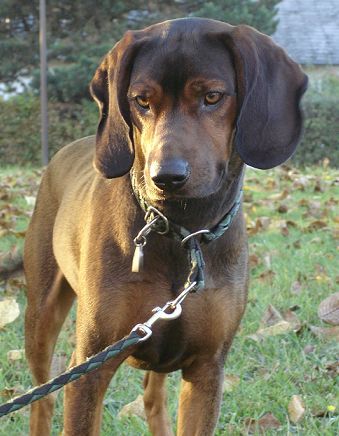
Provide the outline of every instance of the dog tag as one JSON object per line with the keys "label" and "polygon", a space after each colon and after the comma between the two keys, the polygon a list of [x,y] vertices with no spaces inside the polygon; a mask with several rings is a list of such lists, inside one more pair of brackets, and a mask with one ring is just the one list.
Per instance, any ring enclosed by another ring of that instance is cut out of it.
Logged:
{"label": "dog tag", "polygon": [[136,246],[132,262],[132,272],[133,272],[137,273],[142,271],[143,267],[144,256],[143,249],[143,245],[140,244],[136,245]]}

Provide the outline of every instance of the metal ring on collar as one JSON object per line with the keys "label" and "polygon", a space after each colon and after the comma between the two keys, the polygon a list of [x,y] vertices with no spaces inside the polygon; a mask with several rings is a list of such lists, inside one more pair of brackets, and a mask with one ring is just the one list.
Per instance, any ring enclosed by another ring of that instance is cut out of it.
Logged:
{"label": "metal ring on collar", "polygon": [[169,223],[167,217],[160,212],[159,210],[152,206],[149,206],[147,209],[146,213],[144,218],[146,222],[150,217],[152,213],[156,215],[154,216],[161,218],[165,226],[165,230],[163,231],[158,231],[157,229],[157,233],[163,235],[167,234],[169,230]]}
{"label": "metal ring on collar", "polygon": [[181,244],[183,246],[185,245],[187,241],[193,237],[197,236],[197,235],[210,233],[210,231],[206,229],[203,229],[196,232],[190,234],[184,238],[182,239]]}

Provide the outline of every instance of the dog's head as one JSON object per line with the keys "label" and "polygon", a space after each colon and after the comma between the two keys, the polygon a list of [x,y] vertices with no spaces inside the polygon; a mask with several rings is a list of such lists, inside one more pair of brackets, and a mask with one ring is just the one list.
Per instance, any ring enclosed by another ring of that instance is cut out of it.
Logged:
{"label": "dog's head", "polygon": [[231,157],[241,158],[244,162],[257,168],[266,169],[280,164],[291,156],[301,135],[302,119],[299,103],[306,88],[307,78],[296,63],[268,37],[247,26],[231,26],[214,20],[198,19],[179,19],[158,24],[141,31],[128,32],[107,55],[96,72],[91,84],[91,91],[100,108],[101,117],[97,133],[95,168],[107,178],[119,177],[133,168],[145,197],[154,203],[164,198],[200,198],[216,193],[226,177]]}

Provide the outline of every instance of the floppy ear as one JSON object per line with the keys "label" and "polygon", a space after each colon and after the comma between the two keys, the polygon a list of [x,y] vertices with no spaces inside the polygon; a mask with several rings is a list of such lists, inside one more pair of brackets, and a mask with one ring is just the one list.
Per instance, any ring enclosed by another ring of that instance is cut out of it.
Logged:
{"label": "floppy ear", "polygon": [[132,136],[132,132],[127,95],[133,60],[138,46],[134,40],[134,34],[131,32],[127,32],[123,39],[116,44],[113,48],[106,56],[96,71],[90,85],[91,94],[99,106],[100,114],[100,119],[96,136],[96,151],[94,161],[95,168],[106,178],[112,178],[121,176],[129,171],[133,163],[134,157],[134,152]]}
{"label": "floppy ear", "polygon": [[276,45],[271,38],[248,26],[241,25],[233,28],[227,38],[229,47],[233,53],[237,79],[238,100],[239,104],[235,137],[235,145],[237,150],[244,162],[254,167],[262,169],[272,168],[282,163],[292,155],[301,136],[302,128],[302,113],[300,107],[300,100],[307,87],[307,77],[296,63],[288,57],[284,50]]}

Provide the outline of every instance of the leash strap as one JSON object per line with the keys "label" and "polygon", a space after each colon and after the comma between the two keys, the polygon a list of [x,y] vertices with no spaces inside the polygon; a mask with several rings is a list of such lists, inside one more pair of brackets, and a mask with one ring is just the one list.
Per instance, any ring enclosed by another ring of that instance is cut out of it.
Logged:
{"label": "leash strap", "polygon": [[[0,418],[8,414],[18,410],[60,389],[67,384],[76,380],[100,367],[108,360],[117,356],[129,348],[142,342],[147,340],[152,334],[152,326],[159,320],[169,320],[178,318],[182,312],[181,304],[195,285],[195,281],[188,286],[173,300],[169,301],[162,307],[156,307],[152,310],[153,314],[146,322],[134,326],[128,336],[109,346],[104,350],[89,358],[81,364],[73,367],[56,377],[43,384],[32,389],[26,393],[0,405]],[[126,357],[132,354],[133,349],[128,351]]]}
{"label": "leash strap", "polygon": [[22,396],[17,397],[6,403],[0,406],[0,418],[10,413],[20,409],[40,399],[61,388],[67,384],[91,372],[99,367],[108,360],[119,355],[126,349],[141,342],[144,338],[135,331],[131,331],[130,334],[117,342],[109,346],[104,350],[93,356],[83,363],[77,366],[71,368],[65,372],[45,383],[30,390]]}

